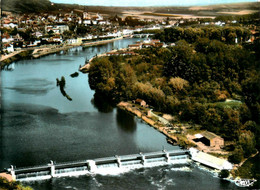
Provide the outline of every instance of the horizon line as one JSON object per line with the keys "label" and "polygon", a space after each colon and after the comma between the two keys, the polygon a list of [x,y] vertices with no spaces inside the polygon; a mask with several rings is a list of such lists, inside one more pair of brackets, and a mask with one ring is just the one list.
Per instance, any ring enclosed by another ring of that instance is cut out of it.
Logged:
{"label": "horizon line", "polygon": [[152,5],[102,5],[96,4],[98,5],[90,4],[81,4],[77,3],[61,2],[56,2],[50,1],[51,3],[58,4],[75,5],[85,6],[96,7],[188,7],[205,6],[203,7],[209,6],[222,5],[239,4],[245,4],[256,3],[260,3],[260,0],[256,0],[254,1],[246,1],[234,2],[230,2],[224,3],[226,2],[204,3],[202,1],[202,3],[186,5]]}

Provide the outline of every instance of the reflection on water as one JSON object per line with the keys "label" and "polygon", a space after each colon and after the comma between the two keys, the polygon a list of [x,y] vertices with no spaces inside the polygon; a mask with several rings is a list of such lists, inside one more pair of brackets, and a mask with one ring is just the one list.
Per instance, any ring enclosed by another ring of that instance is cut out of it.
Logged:
{"label": "reflection on water", "polygon": [[98,109],[99,112],[103,113],[107,113],[112,112],[114,108],[112,104],[111,104],[109,100],[108,100],[103,96],[101,94],[95,93],[92,99],[91,100],[92,105],[97,109]]}
{"label": "reflection on water", "polygon": [[65,97],[70,101],[72,101],[72,98],[68,95],[64,89],[64,87],[63,89],[60,85],[60,90],[61,94]]}
{"label": "reflection on water", "polygon": [[60,91],[62,95],[68,99],[70,101],[72,101],[72,98],[68,95],[64,89],[66,84],[66,81],[64,76],[62,76],[60,81],[57,77],[56,82],[56,86],[59,86],[60,87]]}
{"label": "reflection on water", "polygon": [[6,87],[6,89],[13,90],[19,93],[24,94],[39,95],[44,95],[48,93],[48,92],[54,88],[54,82],[49,81],[49,80],[37,78],[29,78],[27,79],[23,79],[16,82],[16,84],[12,87]]}
{"label": "reflection on water", "polygon": [[[0,158],[0,168],[8,167],[12,164],[18,167],[24,166],[39,165],[48,163],[50,159],[58,162],[97,158],[110,156],[116,154],[121,155],[137,153],[141,150],[147,152],[160,150],[163,144],[167,148],[171,149],[175,148],[167,144],[164,136],[147,126],[137,121],[139,128],[137,127],[129,133],[128,131],[118,129],[129,129],[132,124],[125,126],[118,126],[116,116],[116,110],[108,113],[94,112],[83,112],[59,113],[58,110],[50,107],[30,104],[9,104],[5,106],[3,116],[3,126],[0,136],[1,141],[0,152],[3,152]],[[142,137],[144,132],[147,138]]]}
{"label": "reflection on water", "polygon": [[117,111],[116,117],[118,126],[121,127],[119,128],[125,131],[125,132],[129,132],[131,133],[135,131],[137,126],[136,124],[135,117],[135,116],[130,114],[123,110],[118,108]]}
{"label": "reflection on water", "polygon": [[55,57],[57,58],[53,59],[46,59],[43,61],[50,63],[48,62],[52,62],[52,64],[56,64],[54,63],[59,64],[59,61],[63,61],[65,64],[66,62],[69,63],[70,61],[74,61],[72,59],[68,59],[60,58],[56,56]]}

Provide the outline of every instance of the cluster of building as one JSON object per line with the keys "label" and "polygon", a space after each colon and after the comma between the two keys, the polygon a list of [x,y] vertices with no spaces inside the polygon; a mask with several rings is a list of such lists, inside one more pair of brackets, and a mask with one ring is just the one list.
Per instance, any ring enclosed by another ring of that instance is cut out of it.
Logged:
{"label": "cluster of building", "polygon": [[[4,12],[1,22],[2,22],[1,28],[2,28],[1,40],[4,45],[2,46],[3,52],[8,53],[12,52],[20,48],[33,47],[48,44],[75,44],[79,45],[85,41],[89,41],[115,38],[123,36],[131,36],[135,33],[145,30],[155,30],[174,26],[178,26],[186,22],[196,22],[203,25],[213,25],[224,26],[226,23],[218,21],[219,22],[203,22],[198,19],[200,18],[172,19],[165,19],[163,20],[147,18],[142,18],[138,19],[147,23],[152,23],[154,24],[142,26],[138,25],[133,27],[120,25],[120,21],[119,17],[109,17],[109,15],[102,15],[98,13],[82,11],[83,10],[74,10],[69,13],[47,14],[49,13],[35,14],[25,14],[19,15],[8,12]],[[145,47],[164,47],[163,43],[156,41],[145,42],[139,43],[129,46],[130,49],[139,49]],[[77,30],[81,27],[87,27],[88,31],[83,32],[84,34],[77,35]],[[249,40],[254,40],[255,36],[259,36],[259,32],[254,30],[252,32],[253,38]],[[232,21],[234,25],[237,21]]]}
{"label": "cluster of building", "polygon": [[[1,40],[3,44],[3,51],[7,53],[13,52],[15,49],[19,48],[32,47],[45,44],[69,43],[70,44],[79,42],[78,38],[72,39],[68,39],[64,40],[63,32],[70,31],[70,24],[79,25],[90,26],[94,26],[98,25],[107,26],[112,24],[108,20],[104,20],[102,16],[96,13],[91,13],[83,12],[80,17],[79,14],[74,14],[73,12],[65,14],[59,14],[55,15],[47,14],[41,14],[37,15],[33,14],[27,15],[28,14],[20,15],[15,15],[11,13],[5,12],[4,13],[5,16],[2,19],[2,23],[1,28],[5,31],[1,35]],[[30,40],[25,40],[23,36],[18,34],[25,33],[25,35],[29,35]],[[90,35],[86,38],[91,39],[96,36]],[[11,35],[9,31],[13,30],[14,35]],[[73,29],[76,30],[77,28]]]}
{"label": "cluster of building", "polygon": [[107,52],[106,55],[107,56],[125,56],[129,55],[133,56],[134,55],[138,55],[132,50],[136,50],[144,48],[155,47],[165,47],[169,46],[164,43],[160,42],[160,40],[154,39],[155,40],[148,39],[143,41],[138,41],[134,44],[128,45],[128,48],[126,50],[116,51]]}
{"label": "cluster of building", "polygon": [[[79,44],[87,40],[109,39],[124,36],[131,36],[135,31],[139,32],[143,30],[147,30],[160,29],[160,25],[154,26],[138,26],[134,27],[124,26],[119,26],[119,21],[111,19],[107,16],[106,18],[98,13],[86,12],[79,10],[75,10],[75,12],[65,13],[60,13],[56,15],[46,13],[37,15],[35,14],[27,14],[19,15],[7,12],[4,12],[2,19],[2,23],[1,27],[4,31],[1,35],[1,39],[4,44],[2,48],[5,53],[9,53],[14,51],[19,48],[31,47],[48,44]],[[89,28],[89,31],[83,36],[75,35],[71,38],[73,35],[69,36],[64,35],[67,30],[67,34],[74,33],[74,35],[78,28],[83,26]],[[27,39],[24,38],[27,34]],[[23,34],[25,35],[18,35]]]}
{"label": "cluster of building", "polygon": [[151,40],[139,41],[134,44],[128,45],[128,48],[133,50],[134,49],[138,49],[152,47],[165,47],[167,46],[163,43],[159,41],[161,40],[153,39],[155,40]]}
{"label": "cluster of building", "polygon": [[73,13],[73,10],[71,13],[67,13],[63,14],[62,13],[55,15],[44,13],[46,14],[38,14],[40,15],[32,14],[28,15],[28,14],[19,15],[15,15],[7,12],[5,13],[6,17],[3,18],[3,27],[8,28],[17,28],[24,25],[32,27],[38,29],[39,27],[51,25],[53,26],[56,25],[66,25],[70,22],[87,25],[108,25],[112,24],[107,20],[104,20],[103,16],[97,13],[91,13],[85,12],[78,14],[80,13]]}

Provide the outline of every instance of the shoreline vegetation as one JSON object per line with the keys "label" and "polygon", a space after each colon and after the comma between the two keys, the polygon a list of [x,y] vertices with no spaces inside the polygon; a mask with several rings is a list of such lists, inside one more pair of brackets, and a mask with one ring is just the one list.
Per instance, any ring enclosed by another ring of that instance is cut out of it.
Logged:
{"label": "shoreline vegetation", "polygon": [[[176,142],[173,144],[177,144],[184,148],[188,148],[194,146],[194,144],[187,139],[183,138],[183,136],[178,135],[174,134],[169,131],[167,126],[165,126],[165,123],[161,122],[159,118],[160,117],[153,113],[152,113],[150,109],[148,108],[142,107],[130,102],[123,102],[123,101],[116,105],[121,109],[127,111],[133,114],[144,121],[149,125],[157,130],[166,136],[172,142]],[[150,115],[149,117],[149,113],[150,111]]]}
{"label": "shoreline vegetation", "polygon": [[[189,136],[204,131],[209,131],[221,136],[225,141],[225,147],[220,150],[207,151],[207,153],[223,158],[235,164],[234,170],[230,172],[234,177],[238,177],[236,172],[238,168],[243,168],[243,164],[249,159],[257,155],[259,127],[258,107],[259,97],[258,91],[259,87],[258,65],[258,51],[259,39],[250,44],[246,42],[250,36],[248,29],[243,27],[226,27],[222,28],[213,26],[196,28],[192,27],[174,28],[166,29],[154,36],[162,41],[175,43],[173,47],[161,48],[150,47],[134,50],[135,55],[131,56],[109,55],[97,56],[90,61],[89,68],[89,82],[91,89],[107,97],[113,102],[118,103],[118,107],[135,115],[168,137],[168,141],[183,147],[190,147],[194,145]],[[179,126],[179,130],[173,127],[176,132],[172,133],[168,126],[158,122],[158,117],[148,117],[148,109],[136,105],[128,101],[139,99],[144,100],[161,115],[167,112],[177,119],[173,122]],[[183,135],[186,129],[190,134]],[[240,40],[235,41],[237,35]]]}
{"label": "shoreline vegetation", "polygon": [[0,189],[3,190],[34,190],[31,187],[22,185],[20,182],[15,181],[8,179],[9,178],[4,175],[1,175],[1,172],[0,174],[0,187],[1,187]]}
{"label": "shoreline vegetation", "polygon": [[[126,102],[122,101],[116,105],[118,108],[126,111],[136,116],[161,133],[166,136],[167,140],[167,142],[173,145],[177,145],[183,148],[187,149],[192,147],[196,147],[198,149],[195,144],[188,139],[186,135],[184,135],[173,133],[169,129],[167,121],[166,122],[161,120],[158,115],[152,113],[150,108],[144,107],[136,104],[132,102]],[[241,177],[246,177],[245,174],[243,166],[248,160],[253,158],[259,154],[259,151],[255,152],[257,153],[251,155],[247,158],[244,158],[239,164],[235,164],[233,169],[229,172],[231,176],[225,178],[239,179]],[[227,159],[225,155],[226,155],[224,151],[223,153],[225,154],[220,154],[219,151],[211,151],[213,152],[208,152],[208,153],[220,158]],[[176,125],[182,126],[181,128],[185,130],[189,129],[189,124],[183,124],[179,123]],[[219,153],[214,153],[217,152]]]}

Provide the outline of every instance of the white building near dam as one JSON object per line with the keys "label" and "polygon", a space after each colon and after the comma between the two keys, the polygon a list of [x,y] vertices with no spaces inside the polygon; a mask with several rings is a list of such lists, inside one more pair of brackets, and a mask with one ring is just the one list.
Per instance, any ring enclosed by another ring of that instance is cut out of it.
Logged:
{"label": "white building near dam", "polygon": [[224,159],[218,158],[214,156],[200,151],[194,148],[190,148],[189,151],[190,151],[191,159],[205,165],[216,169],[223,170],[229,170],[233,169],[233,165],[231,163]]}

